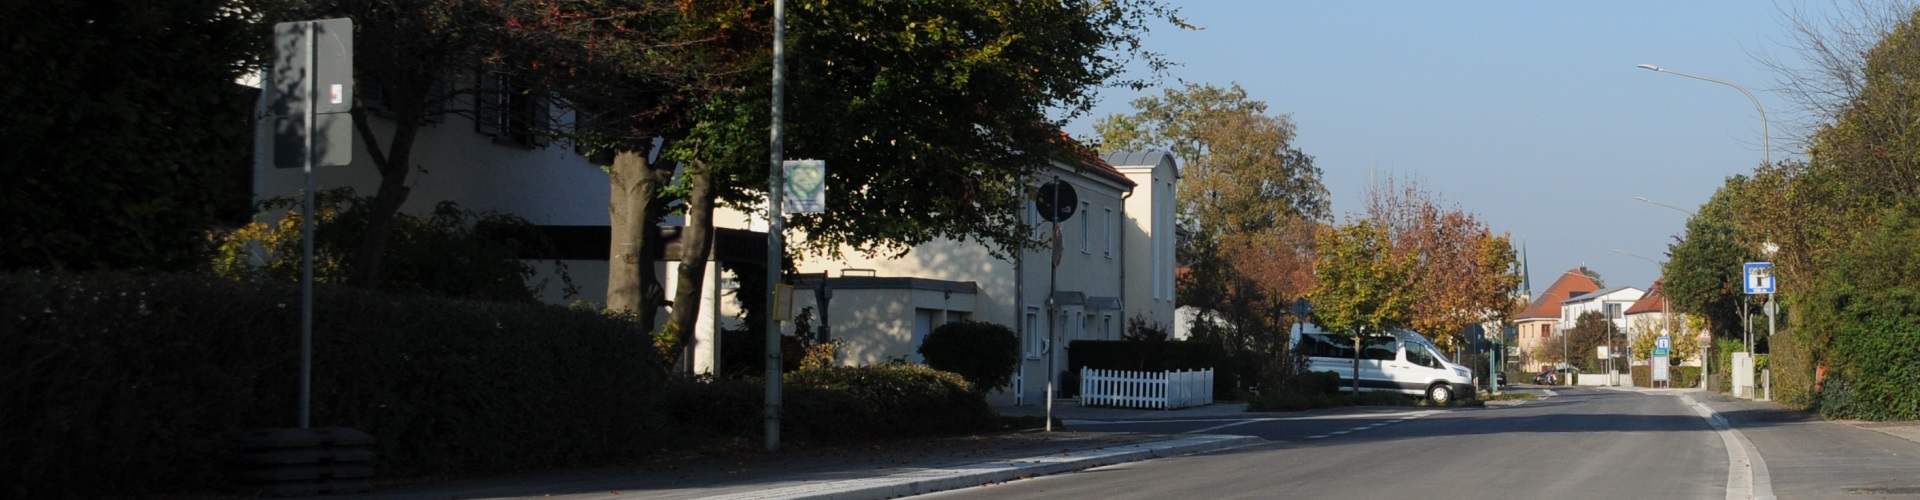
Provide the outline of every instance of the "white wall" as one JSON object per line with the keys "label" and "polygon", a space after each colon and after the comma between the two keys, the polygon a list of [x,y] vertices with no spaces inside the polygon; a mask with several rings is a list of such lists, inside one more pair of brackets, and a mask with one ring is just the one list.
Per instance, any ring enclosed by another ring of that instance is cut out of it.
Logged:
{"label": "white wall", "polygon": [[[1149,165],[1113,165],[1137,185],[1125,202],[1125,222],[1122,227],[1126,272],[1124,318],[1143,316],[1172,330],[1185,331],[1184,321],[1176,316],[1173,297],[1175,260],[1174,196],[1178,175],[1177,169],[1168,155],[1164,161]],[[1108,155],[1109,160],[1118,160],[1117,155]]]}
{"label": "white wall", "polygon": [[[441,123],[423,125],[414,146],[407,185],[411,190],[402,212],[427,215],[439,201],[456,200],[463,208],[479,211],[490,210],[517,215],[539,225],[609,225],[608,202],[610,190],[608,174],[563,143],[532,149],[495,142],[491,137],[476,132],[472,119],[448,113]],[[346,166],[314,168],[315,189],[350,186],[361,196],[375,195],[380,179],[367,146],[356,133],[353,162]],[[256,164],[256,198],[298,194],[303,184],[301,169],[279,169],[271,167],[272,141],[267,139],[262,164]],[[384,150],[391,147],[393,123],[374,116],[369,123]],[[261,127],[269,127],[272,121],[263,119]]]}

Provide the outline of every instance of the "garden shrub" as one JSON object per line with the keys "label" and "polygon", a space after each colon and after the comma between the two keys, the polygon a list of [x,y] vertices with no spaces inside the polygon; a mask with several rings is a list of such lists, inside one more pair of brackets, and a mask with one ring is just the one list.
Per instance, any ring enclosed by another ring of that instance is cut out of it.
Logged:
{"label": "garden shrub", "polygon": [[[224,486],[224,464],[236,455],[236,437],[248,431],[296,424],[300,293],[292,283],[240,282],[198,275],[123,273],[71,274],[33,272],[0,276],[0,385],[0,467],[0,497],[96,496],[218,489]],[[466,475],[596,463],[647,453],[669,438],[656,400],[663,391],[663,368],[642,331],[629,322],[554,306],[397,296],[322,285],[315,288],[312,425],[357,428],[375,436],[380,476]]]}
{"label": "garden shrub", "polygon": [[[387,251],[383,259],[381,290],[449,297],[534,302],[544,288],[555,285],[561,296],[569,299],[579,294],[563,261],[553,259],[558,249],[532,222],[511,214],[465,210],[452,201],[442,201],[425,217],[402,213],[394,215]],[[300,199],[293,197],[276,197],[261,202],[257,208],[261,215],[280,213],[279,221],[256,221],[216,236],[217,251],[212,266],[216,274],[235,279],[265,279],[297,283],[302,271]],[[372,210],[372,198],[355,195],[350,187],[315,192],[314,270],[316,282],[344,282],[350,274]],[[526,259],[543,258],[558,271],[554,278],[533,281],[539,270]]]}
{"label": "garden shrub", "polygon": [[966,320],[940,325],[927,334],[918,350],[928,366],[938,370],[958,374],[979,391],[998,390],[1011,384],[1013,372],[1018,368],[1021,355],[1018,335],[1009,327],[991,323]]}
{"label": "garden shrub", "polygon": [[[720,331],[721,338],[720,369],[723,376],[733,378],[764,378],[766,371],[764,325],[746,325],[739,329],[724,329]],[[782,373],[792,372],[798,369],[807,351],[801,338],[793,335],[780,335]]]}
{"label": "garden shrub", "polygon": [[[972,393],[966,382],[955,375],[915,365],[883,365],[867,367],[833,367],[806,369],[786,374],[782,388],[782,440],[827,444],[874,439],[976,432],[992,429],[997,417],[981,395]],[[764,380],[750,377],[730,378],[698,377],[671,383],[663,405],[670,424],[687,442],[758,443],[764,436]]]}
{"label": "garden shrub", "polygon": [[[1693,388],[1699,386],[1700,368],[1695,366],[1669,366],[1669,379],[1667,387],[1676,388]],[[1632,384],[1637,387],[1652,387],[1652,369],[1644,363],[1636,363],[1631,370]]]}
{"label": "garden shrub", "polygon": [[900,437],[975,432],[992,428],[997,416],[986,402],[985,397],[960,376],[921,365],[880,365],[865,367],[834,367],[794,372],[784,376],[787,387],[847,392],[859,401],[868,414],[845,422],[859,427],[843,430],[847,437]]}

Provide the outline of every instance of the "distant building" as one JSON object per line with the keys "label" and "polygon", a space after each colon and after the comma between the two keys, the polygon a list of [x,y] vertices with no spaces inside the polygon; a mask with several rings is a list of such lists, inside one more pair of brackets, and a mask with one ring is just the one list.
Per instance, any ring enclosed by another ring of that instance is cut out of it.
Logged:
{"label": "distant building", "polygon": [[[1646,294],[1626,308],[1624,314],[1626,331],[1629,332],[1629,345],[1634,345],[1640,337],[1649,335],[1658,336],[1664,334],[1672,338],[1690,334],[1684,333],[1684,317],[1672,313],[1663,293],[1663,279],[1656,279]],[[1700,360],[1696,357],[1683,361],[1686,365],[1697,366]],[[1645,361],[1636,358],[1635,362]]]}
{"label": "distant building", "polygon": [[1537,371],[1560,357],[1557,351],[1550,356],[1543,356],[1545,346],[1556,345],[1551,340],[1560,334],[1563,304],[1567,299],[1597,290],[1601,287],[1584,273],[1584,268],[1575,268],[1560,274],[1552,284],[1529,304],[1515,319],[1522,370]]}

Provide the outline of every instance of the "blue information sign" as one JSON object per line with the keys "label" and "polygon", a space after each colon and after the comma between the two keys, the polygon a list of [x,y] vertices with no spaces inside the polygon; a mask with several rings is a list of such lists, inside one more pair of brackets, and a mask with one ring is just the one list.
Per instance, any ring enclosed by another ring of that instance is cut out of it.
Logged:
{"label": "blue information sign", "polygon": [[1776,284],[1771,268],[1771,262],[1749,262],[1744,264],[1744,288],[1746,294],[1767,294],[1774,293]]}

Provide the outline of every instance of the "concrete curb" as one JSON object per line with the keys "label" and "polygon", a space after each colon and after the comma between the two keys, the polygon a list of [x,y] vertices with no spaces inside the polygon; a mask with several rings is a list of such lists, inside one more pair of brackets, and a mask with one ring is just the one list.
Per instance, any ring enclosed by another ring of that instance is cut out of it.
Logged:
{"label": "concrete curb", "polygon": [[738,494],[708,497],[712,499],[801,499],[861,500],[895,498],[1063,473],[1133,461],[1223,450],[1268,443],[1263,439],[1247,436],[1197,435],[1173,439],[1091,450],[1075,451],[1028,458],[990,461],[976,464],[905,472],[887,476],[807,484]]}
{"label": "concrete curb", "polygon": [[1775,498],[1772,492],[1770,475],[1766,463],[1758,450],[1742,432],[1710,405],[1695,400],[1688,394],[1680,394],[1679,398],[1708,421],[1721,437],[1728,450],[1729,466],[1726,499],[1743,499],[1770,500]]}

